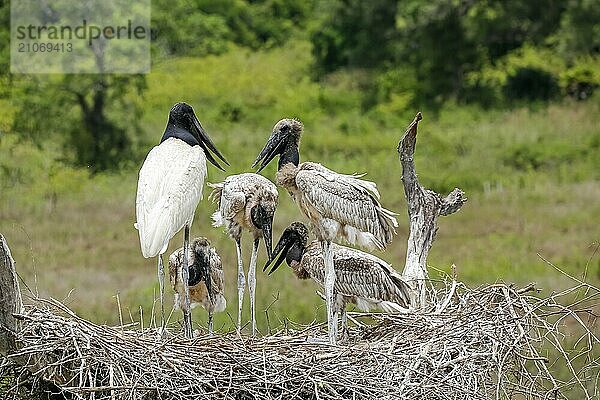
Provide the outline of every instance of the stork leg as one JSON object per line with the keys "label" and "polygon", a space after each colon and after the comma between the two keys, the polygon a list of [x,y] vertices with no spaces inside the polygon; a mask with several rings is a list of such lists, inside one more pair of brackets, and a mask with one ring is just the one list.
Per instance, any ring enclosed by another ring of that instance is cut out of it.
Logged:
{"label": "stork leg", "polygon": [[164,295],[164,273],[163,254],[158,254],[158,271],[159,291],[161,311],[161,332],[164,331],[166,322],[165,319]]}
{"label": "stork leg", "polygon": [[255,306],[255,298],[256,276],[256,266],[258,249],[259,243],[259,239],[254,239],[253,247],[250,264],[248,275],[248,283],[250,298],[251,321],[252,323],[252,336],[255,336],[256,332]]}
{"label": "stork leg", "polygon": [[348,337],[347,312],[346,309],[346,301],[342,298],[344,297],[340,296],[339,303],[339,312],[341,316],[341,333],[340,340],[346,340]]}
{"label": "stork leg", "polygon": [[184,296],[182,308],[183,313],[184,317],[184,333],[187,338],[192,338],[192,324],[190,307],[189,280],[189,234],[189,225],[186,224],[184,231],[184,246],[183,253],[184,257],[182,271],[182,282],[184,289]]}
{"label": "stork leg", "polygon": [[211,311],[209,311],[208,316],[208,330],[209,336],[212,336],[213,334],[213,312]]}
{"label": "stork leg", "polygon": [[331,241],[325,241],[321,242],[325,268],[325,293],[327,308],[328,328],[329,340],[330,344],[336,344],[337,328],[337,322],[334,318],[334,312],[335,308],[334,301],[334,286],[336,275],[333,260],[333,254],[331,250]]}
{"label": "stork leg", "polygon": [[[338,306],[337,301],[334,300],[333,319],[333,323],[334,331],[333,335],[335,336],[337,342],[338,336],[338,327],[339,317],[340,311]],[[335,294],[334,297],[335,299]]]}
{"label": "stork leg", "polygon": [[241,321],[242,313],[243,299],[245,284],[245,277],[243,268],[240,239],[236,239],[236,245],[238,264],[238,277],[237,281],[238,289],[238,310],[237,331],[238,335],[241,335]]}

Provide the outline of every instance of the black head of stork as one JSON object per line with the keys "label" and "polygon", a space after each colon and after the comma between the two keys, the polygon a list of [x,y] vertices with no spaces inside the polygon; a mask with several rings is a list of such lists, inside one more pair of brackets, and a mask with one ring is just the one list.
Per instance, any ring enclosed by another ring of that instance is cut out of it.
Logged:
{"label": "black head of stork", "polygon": [[213,153],[228,166],[228,162],[219,151],[200,123],[194,112],[193,108],[185,103],[181,102],[175,104],[170,111],[166,128],[162,138],[161,143],[169,138],[177,138],[192,146],[200,146],[204,151],[206,157],[213,165],[223,171],[223,169],[214,157]]}
{"label": "black head of stork", "polygon": [[264,201],[257,204],[251,208],[251,220],[253,225],[262,232],[266,250],[269,260],[272,256],[272,228],[275,210],[276,208],[276,203],[268,201]]}
{"label": "black head of stork", "polygon": [[309,235],[309,232],[306,226],[300,222],[294,222],[284,230],[273,252],[273,258],[272,256],[262,270],[265,271],[275,258],[279,255],[268,274],[270,275],[283,263],[284,259],[290,267],[293,262],[301,262],[305,250]]}
{"label": "black head of stork", "polygon": [[292,163],[297,166],[299,162],[299,157],[298,148],[303,128],[303,124],[299,121],[295,119],[285,118],[276,123],[270,136],[266,144],[252,165],[253,169],[260,163],[259,173],[276,155],[280,155],[279,168],[288,163]]}

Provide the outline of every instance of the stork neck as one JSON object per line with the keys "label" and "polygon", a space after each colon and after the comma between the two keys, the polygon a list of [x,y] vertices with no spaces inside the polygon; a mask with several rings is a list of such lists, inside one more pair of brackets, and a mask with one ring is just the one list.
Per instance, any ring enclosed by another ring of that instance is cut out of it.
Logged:
{"label": "stork neck", "polygon": [[195,248],[192,263],[189,267],[189,273],[188,286],[193,286],[197,285],[201,281],[206,281],[209,268],[208,264],[209,260],[207,258],[205,253],[201,250]]}
{"label": "stork neck", "polygon": [[189,273],[188,286],[194,286],[198,284],[202,279],[201,273],[200,271],[200,267],[196,262],[189,267]]}
{"label": "stork neck", "polygon": [[291,163],[298,167],[299,163],[299,154],[298,145],[295,143],[288,143],[284,151],[279,158],[278,169],[279,171],[285,164]]}
{"label": "stork neck", "polygon": [[166,125],[165,131],[161,140],[161,143],[169,138],[176,138],[181,140],[191,146],[199,145],[197,138],[190,132],[186,129],[176,125],[170,121]]}

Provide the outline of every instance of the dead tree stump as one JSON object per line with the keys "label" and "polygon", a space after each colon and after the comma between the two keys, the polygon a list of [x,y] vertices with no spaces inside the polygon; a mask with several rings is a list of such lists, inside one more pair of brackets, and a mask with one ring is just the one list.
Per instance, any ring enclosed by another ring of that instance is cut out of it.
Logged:
{"label": "dead tree stump", "polygon": [[0,233],[0,354],[5,355],[16,350],[16,335],[19,331],[20,327],[20,322],[12,314],[19,314],[23,312],[23,305],[14,262],[9,248],[4,236]]}
{"label": "dead tree stump", "polygon": [[426,260],[437,232],[437,219],[439,215],[446,216],[458,211],[467,200],[463,191],[456,188],[445,197],[431,190],[425,188],[419,183],[414,162],[414,156],[418,123],[422,119],[422,115],[419,111],[406,131],[398,146],[399,157],[402,168],[402,180],[408,205],[408,212],[410,227],[406,260],[403,275],[413,290],[411,297],[411,308],[420,309],[426,307],[426,283],[428,276]]}

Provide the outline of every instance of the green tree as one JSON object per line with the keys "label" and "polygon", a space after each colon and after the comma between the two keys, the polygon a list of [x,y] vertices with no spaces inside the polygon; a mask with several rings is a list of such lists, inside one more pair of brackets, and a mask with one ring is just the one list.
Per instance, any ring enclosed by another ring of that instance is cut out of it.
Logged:
{"label": "green tree", "polygon": [[[8,96],[16,109],[11,129],[23,138],[27,138],[40,145],[46,140],[51,140],[62,144],[65,150],[64,158],[77,165],[89,167],[92,172],[115,169],[121,166],[134,156],[135,133],[139,128],[137,122],[141,115],[138,99],[145,88],[145,77],[141,75],[98,74],[56,75],[11,75],[6,67],[2,74],[2,95]],[[95,61],[99,69],[103,71],[104,61],[101,52],[94,47]],[[9,5],[5,3],[0,6],[0,15],[4,20],[10,14]],[[0,36],[9,36],[8,24],[0,26]],[[8,47],[2,47],[1,54],[8,54]],[[2,57],[2,62],[7,62],[10,57]]]}
{"label": "green tree", "polygon": [[[326,73],[347,67],[367,68],[375,76],[382,77],[373,79],[375,87],[368,96],[375,92],[377,101],[389,101],[395,91],[405,99],[407,90],[413,91],[412,102],[419,104],[440,105],[450,99],[484,101],[486,88],[476,80],[468,79],[473,73],[494,65],[508,55],[524,46],[552,47],[561,25],[571,33],[563,35],[566,42],[579,43],[573,47],[578,54],[597,51],[597,25],[597,11],[592,9],[592,0],[574,0],[570,3],[559,0],[549,0],[542,3],[519,0],[498,1],[494,0],[439,0],[434,2],[423,0],[378,0],[367,2],[356,0],[333,0],[321,9],[325,14],[311,36],[318,73]],[[405,83],[411,87],[393,87],[393,83]],[[397,70],[407,77],[400,80]],[[506,94],[519,92],[510,89]],[[570,29],[570,25],[577,25],[577,29]],[[498,86],[494,91],[501,92]]]}
{"label": "green tree", "polygon": [[398,13],[406,16],[400,20],[400,39],[397,46],[396,63],[401,64],[408,64],[413,67],[418,84],[416,87],[415,102],[422,104],[426,103],[439,105],[450,98],[459,98],[462,94],[465,74],[469,71],[478,68],[481,61],[481,52],[474,40],[466,34],[464,22],[467,9],[450,1],[437,2],[435,6],[421,8],[407,7],[401,7]]}
{"label": "green tree", "polygon": [[306,27],[310,18],[313,14],[315,0],[300,1],[296,0],[197,0],[197,4],[200,9],[210,15],[218,15],[224,19],[231,33],[232,41],[236,44],[254,49],[283,45],[298,30]]}
{"label": "green tree", "polygon": [[17,107],[12,130],[39,143],[49,139],[60,142],[65,149],[66,159],[71,160],[76,165],[88,167],[94,172],[117,169],[135,157],[135,133],[140,130],[138,122],[142,111],[134,97],[141,95],[146,86],[144,75],[134,75],[98,74],[94,75],[17,76],[18,81],[12,95]]}
{"label": "green tree", "polygon": [[372,1],[350,0],[337,1],[327,12],[327,15],[311,36],[316,64],[318,69],[323,72],[330,72],[340,67],[365,67],[370,68],[379,66],[393,59],[393,47],[394,41],[398,36],[395,28],[397,7],[397,0],[376,0]]}
{"label": "green tree", "polygon": [[593,0],[571,0],[566,3],[566,10],[563,18],[561,22],[561,28],[558,35],[559,39],[561,52],[570,60],[580,55],[600,56],[600,7],[597,1]]}
{"label": "green tree", "polygon": [[233,40],[233,35],[223,16],[206,12],[202,10],[197,2],[189,1],[177,1],[153,0],[152,26],[155,33],[154,44],[167,55],[177,55],[200,56],[211,54],[219,54],[226,51],[228,44]]}

